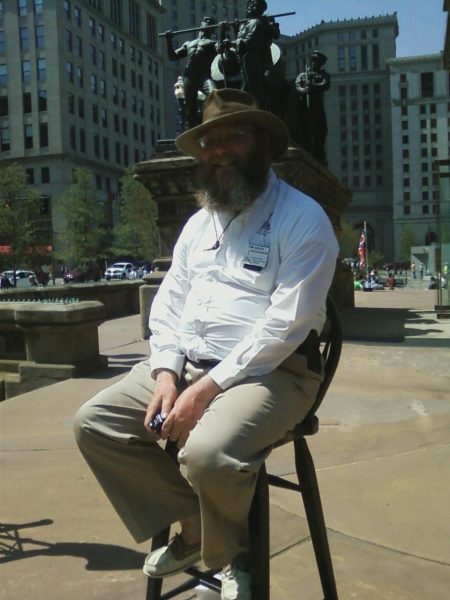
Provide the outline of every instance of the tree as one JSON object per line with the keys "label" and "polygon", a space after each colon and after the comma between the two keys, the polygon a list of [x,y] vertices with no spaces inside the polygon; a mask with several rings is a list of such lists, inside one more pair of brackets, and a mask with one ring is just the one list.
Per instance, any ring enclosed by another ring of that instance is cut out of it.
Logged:
{"label": "tree", "polygon": [[37,256],[41,254],[46,242],[40,223],[41,211],[40,201],[38,193],[27,185],[27,176],[25,170],[17,163],[0,168],[0,244],[9,247],[8,255],[9,265],[14,271],[19,267],[23,268],[29,265],[33,265]]}
{"label": "tree", "polygon": [[403,229],[400,238],[400,260],[403,262],[409,262],[411,255],[411,247],[416,245],[416,239],[415,234],[412,228],[407,224]]}
{"label": "tree", "polygon": [[356,257],[360,236],[360,232],[354,229],[354,227],[348,222],[344,220],[341,220],[341,230],[339,236],[340,254],[341,258],[345,258]]}
{"label": "tree", "polygon": [[67,263],[80,267],[84,267],[104,256],[107,250],[107,232],[104,225],[105,215],[105,207],[93,183],[92,173],[87,168],[76,168],[73,174],[73,182],[59,199],[65,225],[65,231],[63,231],[62,247],[57,254]]}
{"label": "tree", "polygon": [[119,221],[114,230],[113,252],[118,256],[122,255],[131,257],[135,260],[143,259],[150,263],[159,253],[159,236],[156,224],[156,205],[149,191],[139,182],[135,179],[131,172],[127,172],[121,179],[121,200]]}

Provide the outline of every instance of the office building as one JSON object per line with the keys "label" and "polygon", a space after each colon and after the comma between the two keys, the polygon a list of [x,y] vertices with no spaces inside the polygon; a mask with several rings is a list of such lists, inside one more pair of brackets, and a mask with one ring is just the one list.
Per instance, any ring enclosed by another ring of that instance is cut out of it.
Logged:
{"label": "office building", "polygon": [[157,49],[157,23],[162,11],[161,3],[151,0],[0,0],[0,159],[4,165],[18,161],[26,170],[29,183],[34,185],[45,199],[44,208],[48,214],[49,230],[53,230],[53,242],[57,249],[65,226],[58,208],[58,198],[70,184],[73,168],[86,166],[93,174],[96,186],[110,203],[112,215],[121,177],[127,167],[151,155],[156,141],[161,135],[165,118],[162,100],[162,59]]}
{"label": "office building", "polygon": [[353,193],[352,202],[343,216],[358,229],[367,222],[369,249],[381,252],[386,260],[392,260],[394,253],[392,179],[392,156],[389,73],[386,61],[396,56],[396,38],[399,32],[396,13],[391,15],[327,22],[323,22],[293,37],[282,36],[278,43],[283,49],[287,78],[292,79],[305,70],[310,61],[310,55],[313,50],[318,50],[327,56],[328,60],[324,67],[331,75],[331,88],[325,95],[325,105],[328,122],[328,134],[326,148],[328,167]]}
{"label": "office building", "polygon": [[[393,164],[394,233],[396,256],[399,256],[399,247],[404,229],[407,225],[414,233],[416,245],[429,246],[437,242],[437,225],[436,220],[438,195],[433,180],[433,162],[437,160],[449,159],[450,130],[450,105],[449,72],[443,68],[443,53],[430,55],[416,56],[389,60],[391,96]],[[424,256],[424,265],[428,262]]]}

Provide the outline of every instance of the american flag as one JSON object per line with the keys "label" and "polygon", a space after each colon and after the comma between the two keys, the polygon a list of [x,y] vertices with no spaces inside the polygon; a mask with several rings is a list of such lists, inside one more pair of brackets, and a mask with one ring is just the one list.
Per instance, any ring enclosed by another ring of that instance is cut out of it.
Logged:
{"label": "american flag", "polygon": [[361,233],[357,252],[360,262],[360,267],[365,267],[366,259],[366,234],[364,230]]}

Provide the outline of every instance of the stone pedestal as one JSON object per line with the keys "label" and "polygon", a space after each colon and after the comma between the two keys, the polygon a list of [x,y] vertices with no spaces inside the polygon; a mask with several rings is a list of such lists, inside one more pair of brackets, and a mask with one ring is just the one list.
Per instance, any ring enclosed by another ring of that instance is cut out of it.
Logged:
{"label": "stone pedestal", "polygon": [[105,309],[102,303],[92,301],[58,305],[35,302],[5,302],[0,305],[0,381],[2,389],[0,395],[6,398],[72,377],[78,377],[106,365],[106,359],[99,355],[98,327],[105,319]]}

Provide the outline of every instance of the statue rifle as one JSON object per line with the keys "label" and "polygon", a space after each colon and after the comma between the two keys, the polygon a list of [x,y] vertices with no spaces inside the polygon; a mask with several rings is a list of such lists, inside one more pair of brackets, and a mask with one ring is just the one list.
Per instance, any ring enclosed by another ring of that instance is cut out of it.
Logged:
{"label": "statue rifle", "polygon": [[[220,25],[220,23],[217,24],[204,26],[205,27],[197,27],[180,30],[175,31],[171,31],[171,35],[176,35],[204,30],[217,29]],[[264,17],[270,19],[294,15],[297,13],[293,11],[291,12],[281,13],[273,15],[261,15]],[[250,19],[242,19],[234,21],[225,21],[226,26],[230,26],[237,23],[240,24],[247,22]],[[165,32],[158,34],[158,37],[163,37],[167,34]]]}

